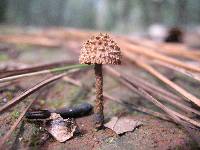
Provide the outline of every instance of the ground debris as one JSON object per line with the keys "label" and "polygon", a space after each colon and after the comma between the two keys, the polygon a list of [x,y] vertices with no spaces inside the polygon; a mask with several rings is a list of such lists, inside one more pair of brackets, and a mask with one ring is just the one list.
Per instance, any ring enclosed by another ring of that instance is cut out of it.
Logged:
{"label": "ground debris", "polygon": [[125,117],[125,116],[123,117],[115,117],[111,118],[111,119],[108,123],[107,122],[104,126],[111,129],[117,133],[118,134],[122,134],[127,132],[132,131],[137,127],[143,124],[142,123],[142,122],[134,120],[131,118]]}
{"label": "ground debris", "polygon": [[50,117],[50,119],[51,120],[47,121],[46,128],[49,133],[58,141],[60,142],[64,142],[73,137],[74,133],[77,129],[77,126],[75,120],[73,118],[63,119],[59,114],[53,113],[52,113]]}

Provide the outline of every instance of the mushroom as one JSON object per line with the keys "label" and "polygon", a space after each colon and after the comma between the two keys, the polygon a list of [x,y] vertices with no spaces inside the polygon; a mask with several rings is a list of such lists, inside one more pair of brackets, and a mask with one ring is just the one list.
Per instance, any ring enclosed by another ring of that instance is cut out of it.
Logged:
{"label": "mushroom", "polygon": [[96,97],[94,111],[95,121],[95,125],[96,129],[99,129],[103,127],[104,118],[103,111],[103,81],[102,68],[102,64],[112,64],[117,65],[121,64],[121,53],[120,49],[117,45],[117,43],[112,40],[109,36],[108,34],[103,34],[101,33],[96,36],[90,37],[92,38],[88,40],[84,43],[80,52],[79,62],[82,64],[95,64],[94,68],[95,72],[96,82]]}

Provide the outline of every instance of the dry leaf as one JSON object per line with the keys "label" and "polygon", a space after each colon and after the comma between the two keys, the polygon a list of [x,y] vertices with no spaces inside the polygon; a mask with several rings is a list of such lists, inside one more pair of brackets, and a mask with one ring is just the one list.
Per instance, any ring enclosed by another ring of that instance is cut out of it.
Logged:
{"label": "dry leaf", "polygon": [[77,126],[74,119],[70,118],[66,119],[63,119],[59,114],[53,113],[52,113],[50,117],[50,119],[47,123],[47,127],[46,125],[47,130],[54,138],[60,142],[64,142],[72,137],[73,137],[74,132],[77,130]]}
{"label": "dry leaf", "polygon": [[104,124],[104,126],[111,129],[117,133],[118,134],[122,134],[129,131],[132,131],[137,127],[143,124],[141,123],[143,122],[133,120],[132,118],[127,117],[123,117],[117,118],[119,117],[113,117],[108,123]]}

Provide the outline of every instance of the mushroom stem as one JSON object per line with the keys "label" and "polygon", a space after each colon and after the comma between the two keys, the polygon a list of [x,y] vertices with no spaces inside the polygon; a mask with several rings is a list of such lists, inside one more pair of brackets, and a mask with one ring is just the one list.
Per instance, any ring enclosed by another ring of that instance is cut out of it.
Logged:
{"label": "mushroom stem", "polygon": [[102,64],[95,64],[94,70],[95,69],[96,85],[96,95],[95,106],[94,110],[95,116],[95,126],[98,130],[99,129],[103,127],[104,118],[103,111],[103,81],[102,68]]}

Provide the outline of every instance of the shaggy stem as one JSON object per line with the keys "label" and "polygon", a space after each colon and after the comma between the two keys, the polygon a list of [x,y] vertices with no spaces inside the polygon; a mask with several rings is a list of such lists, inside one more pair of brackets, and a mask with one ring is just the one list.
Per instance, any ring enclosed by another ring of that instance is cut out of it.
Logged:
{"label": "shaggy stem", "polygon": [[95,127],[98,129],[102,127],[103,127],[104,116],[103,113],[103,80],[102,69],[102,65],[100,64],[95,64],[94,70],[95,68],[96,84],[96,95],[95,106],[94,110],[95,116]]}

